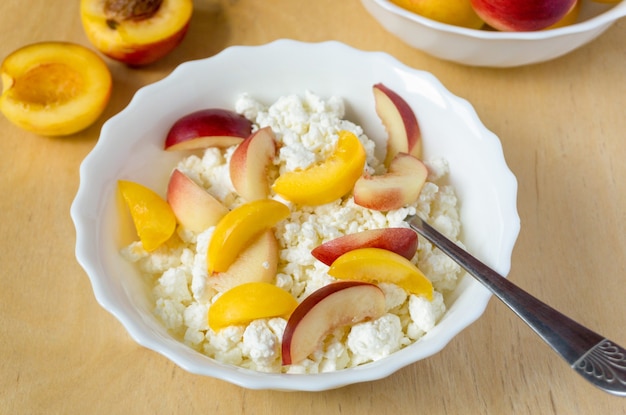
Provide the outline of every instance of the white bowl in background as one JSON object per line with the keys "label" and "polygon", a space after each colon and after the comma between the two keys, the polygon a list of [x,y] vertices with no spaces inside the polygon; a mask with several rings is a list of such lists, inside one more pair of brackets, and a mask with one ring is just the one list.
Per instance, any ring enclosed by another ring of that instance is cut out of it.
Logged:
{"label": "white bowl in background", "polygon": [[364,7],[383,27],[409,45],[441,59],[471,66],[498,67],[512,67],[543,62],[562,56],[584,45],[598,37],[615,22],[626,15],[626,0],[616,4],[601,3],[590,0],[583,0],[577,24],[549,30],[529,32],[504,32],[470,29],[437,22],[406,10],[387,0],[362,0]]}
{"label": "white bowl in background", "polygon": [[437,353],[457,334],[481,316],[492,294],[468,276],[463,278],[457,290],[448,298],[449,309],[437,326],[416,343],[381,360],[355,368],[315,375],[269,374],[248,370],[218,362],[197,352],[171,336],[153,313],[148,291],[137,269],[121,257],[120,249],[130,241],[127,229],[122,229],[116,191],[118,178],[134,180],[154,189],[165,189],[171,170],[182,155],[163,151],[164,138],[171,125],[182,115],[206,107],[233,107],[238,94],[245,92],[269,104],[282,95],[311,91],[323,97],[338,95],[345,99],[348,118],[362,125],[367,135],[384,148],[385,132],[374,110],[372,85],[380,81],[400,93],[413,108],[420,120],[423,133],[425,158],[446,157],[451,169],[450,179],[460,199],[464,243],[472,253],[505,276],[509,272],[511,255],[520,227],[516,207],[517,181],[506,164],[498,137],[486,129],[469,103],[451,93],[431,74],[408,67],[385,53],[360,51],[337,42],[307,43],[281,39],[263,46],[233,46],[210,58],[184,63],[164,79],[139,90],[126,108],[105,123],[97,144],[81,165],[79,190],[70,210],[76,229],[76,257],[90,278],[97,301],[118,319],[138,343],[163,355],[187,371],[220,379],[251,389],[318,391],[383,378],[403,367]]}

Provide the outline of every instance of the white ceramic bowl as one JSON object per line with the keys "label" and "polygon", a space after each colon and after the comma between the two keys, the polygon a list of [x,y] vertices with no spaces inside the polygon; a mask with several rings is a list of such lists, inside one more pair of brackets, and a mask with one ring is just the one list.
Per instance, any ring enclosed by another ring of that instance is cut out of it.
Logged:
{"label": "white ceramic bowl", "polygon": [[374,18],[378,20],[383,27],[409,45],[436,57],[466,65],[492,67],[511,67],[537,63],[550,60],[566,54],[598,37],[616,21],[626,15],[626,1],[616,4],[605,4],[587,0],[582,3],[578,23],[568,26],[550,30],[530,32],[501,32],[469,29],[441,23],[428,19],[399,7],[387,0],[361,0],[364,6]]}
{"label": "white ceramic bowl", "polygon": [[264,374],[219,363],[191,349],[172,337],[153,314],[146,287],[135,268],[120,256],[119,249],[130,240],[120,224],[120,207],[116,198],[116,181],[121,178],[137,181],[154,189],[165,189],[170,172],[182,155],[162,151],[164,136],[174,121],[184,114],[205,107],[233,107],[238,94],[246,92],[269,103],[287,93],[303,93],[307,89],[324,97],[338,95],[345,98],[348,118],[361,124],[370,137],[380,142],[386,135],[374,109],[372,84],[380,82],[401,93],[418,114],[423,132],[425,158],[444,156],[451,166],[451,181],[459,194],[464,232],[463,241],[473,253],[504,275],[509,271],[511,253],[519,231],[519,220],[516,209],[517,181],[507,167],[498,138],[485,128],[468,102],[451,94],[430,74],[412,69],[384,53],[359,51],[337,42],[311,44],[285,40],[280,40],[263,46],[249,47],[231,47],[211,58],[184,63],[164,79],[139,90],[126,108],[106,122],[95,147],[82,163],[80,171],[80,186],[70,212],[77,231],[76,256],[90,278],[97,301],[117,318],[137,342],[165,356],[187,371],[217,378],[251,389],[301,390],[316,391],[382,378],[409,364],[437,353],[458,333],[482,315],[490,296],[489,292],[469,277],[465,277],[451,297],[449,310],[438,325],[418,342],[382,360],[353,369],[315,375]]}

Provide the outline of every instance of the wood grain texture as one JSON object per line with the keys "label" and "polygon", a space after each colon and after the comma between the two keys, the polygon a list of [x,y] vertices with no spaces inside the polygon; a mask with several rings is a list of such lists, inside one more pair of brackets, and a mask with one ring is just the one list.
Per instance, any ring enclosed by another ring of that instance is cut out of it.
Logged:
{"label": "wood grain texture", "polygon": [[[177,50],[154,66],[137,71],[108,60],[115,82],[111,103],[98,123],[73,137],[49,139],[21,131],[0,116],[0,245],[0,414],[136,414],[205,413],[276,414],[460,414],[626,414],[626,400],[611,396],[586,384],[504,306],[493,299],[482,318],[458,336],[440,354],[406,368],[385,379],[322,393],[290,393],[245,390],[224,382],[187,373],[159,355],[136,345],[117,321],[96,303],[87,277],[74,258],[75,233],[68,211],[79,184],[78,167],[95,144],[103,121],[123,109],[138,88],[165,77],[181,62],[213,55],[229,45],[259,45],[282,37],[314,42],[333,38],[360,49],[385,51],[413,67],[433,72],[452,92],[472,102],[484,124],[501,138],[506,159],[519,181],[518,206],[523,226],[512,258],[511,280],[569,316],[622,344],[626,344],[626,209],[626,73],[626,20],[621,20],[593,43],[553,62],[512,69],[471,68],[439,60],[410,48],[382,29],[356,0],[237,0],[198,0],[188,36]],[[78,15],[78,1],[54,0],[0,1],[0,59],[24,44],[45,40],[68,40],[88,46]]]}

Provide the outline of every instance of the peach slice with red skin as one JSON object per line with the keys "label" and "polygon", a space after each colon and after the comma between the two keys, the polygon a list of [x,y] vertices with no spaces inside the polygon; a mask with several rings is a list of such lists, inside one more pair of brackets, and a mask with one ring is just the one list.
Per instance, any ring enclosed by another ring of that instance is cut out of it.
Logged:
{"label": "peach slice with red skin", "polygon": [[377,248],[386,249],[396,253],[410,260],[415,255],[418,245],[418,238],[416,232],[408,228],[383,228],[381,229],[373,229],[345,235],[326,242],[314,248],[311,252],[314,257],[325,264],[330,266],[336,259],[347,252],[361,248]]}
{"label": "peach slice with red skin", "polygon": [[164,148],[169,151],[205,149],[211,147],[218,147],[223,148],[238,144],[251,135],[252,123],[242,115],[230,110],[218,108],[210,108],[196,111],[179,118],[171,127],[165,139]]}
{"label": "peach slice with red skin", "polygon": [[250,282],[235,287],[225,292],[210,306],[208,314],[208,323],[210,328],[215,331],[233,325],[247,324],[256,319],[279,317],[288,318],[298,304],[295,298],[288,292],[272,284],[264,282]]}
{"label": "peach slice with red skin", "polygon": [[276,225],[279,221],[289,216],[290,212],[289,208],[282,203],[271,199],[263,199],[240,205],[226,214],[218,223],[210,240],[207,255],[207,265],[209,275],[218,272],[226,272],[239,254],[246,248],[262,233]]}
{"label": "peach slice with red skin", "polygon": [[409,104],[397,93],[381,83],[378,83],[373,86],[373,90],[375,102],[375,109],[388,134],[385,164],[387,167],[398,153],[408,153],[419,159],[422,157],[422,142],[421,131],[416,116]]}
{"label": "peach slice with red skin", "polygon": [[428,176],[428,169],[421,161],[413,156],[403,153],[398,153],[391,162],[387,173],[376,176],[365,175],[356,182],[353,191],[355,204],[377,211],[387,211],[400,208],[416,201]]}
{"label": "peach slice with red skin", "polygon": [[318,289],[302,301],[292,313],[287,323],[282,340],[282,364],[287,365],[299,363],[317,350],[327,335],[337,328],[358,323],[367,319],[377,319],[385,313],[385,297],[383,291],[374,284],[360,281],[341,281],[330,284]]}
{"label": "peach slice with red skin", "polygon": [[432,300],[433,288],[431,281],[409,260],[391,251],[378,248],[361,248],[347,252],[334,261],[328,271],[329,276],[342,280],[356,280],[377,283],[384,282],[396,284],[412,294],[425,296],[428,300]]}
{"label": "peach slice with red skin", "polygon": [[112,86],[111,74],[105,62],[94,52],[82,46],[66,42],[43,42],[24,46],[7,56],[0,67],[0,75],[2,82],[2,95],[0,99],[0,110],[12,123],[25,130],[44,136],[63,136],[76,133],[92,125],[100,116],[109,102]]}
{"label": "peach slice with red skin", "polygon": [[276,145],[274,133],[270,127],[265,127],[258,130],[239,144],[233,153],[230,161],[229,170],[231,181],[235,189],[241,197],[248,201],[267,198],[270,192],[270,185],[268,179],[268,169],[272,161],[276,154]]}
{"label": "peach slice with red skin", "polygon": [[183,40],[187,32],[193,11],[193,0],[81,0],[80,7],[80,15],[84,30],[90,42],[103,54],[113,59],[127,64],[131,66],[143,66],[154,62],[164,57],[176,48]]}
{"label": "peach slice with red skin", "polygon": [[228,213],[228,209],[223,204],[181,171],[176,168],[171,174],[167,190],[167,201],[171,207],[179,223],[185,228],[198,233],[216,225],[222,217]]}
{"label": "peach slice with red skin", "polygon": [[278,243],[272,230],[267,230],[258,237],[246,248],[240,253],[226,271],[213,274],[208,278],[208,284],[219,292],[224,292],[239,285],[250,282],[260,282],[273,283],[276,276],[278,260]]}
{"label": "peach slice with red skin", "polygon": [[272,187],[275,192],[286,200],[302,205],[320,205],[332,202],[342,197],[351,191],[357,179],[362,175],[366,160],[366,153],[359,139],[353,133],[346,131],[340,131],[334,152],[324,161],[304,169],[284,173],[276,179]]}

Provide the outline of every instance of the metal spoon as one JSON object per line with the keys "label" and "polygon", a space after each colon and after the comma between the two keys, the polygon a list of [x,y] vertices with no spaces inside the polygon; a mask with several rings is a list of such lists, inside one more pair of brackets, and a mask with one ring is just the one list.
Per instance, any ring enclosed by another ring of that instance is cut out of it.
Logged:
{"label": "metal spoon", "polygon": [[413,229],[432,243],[456,262],[486,287],[522,319],[547,343],[582,377],[604,391],[620,396],[626,397],[626,349],[581,325],[542,302],[503,277],[468,253],[417,216],[410,216],[406,220]]}

